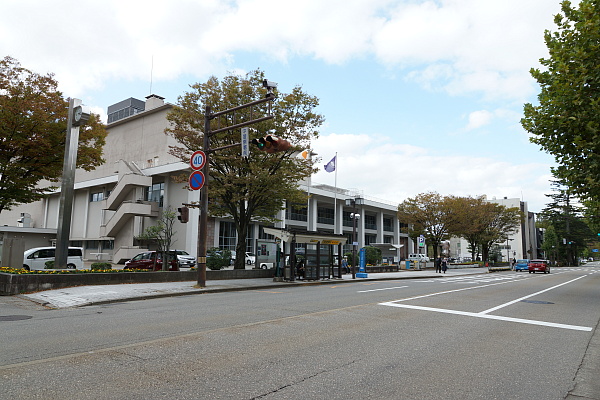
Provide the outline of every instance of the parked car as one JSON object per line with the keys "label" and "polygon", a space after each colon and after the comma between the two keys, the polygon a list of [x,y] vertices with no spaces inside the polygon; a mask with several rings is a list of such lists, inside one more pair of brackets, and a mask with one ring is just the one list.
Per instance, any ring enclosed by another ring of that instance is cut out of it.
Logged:
{"label": "parked car", "polygon": [[541,272],[546,273],[550,273],[550,268],[547,261],[539,259],[534,259],[536,260],[531,260],[528,264],[528,269],[529,273]]}
{"label": "parked car", "polygon": [[[142,269],[149,270],[158,271],[162,270],[162,258],[160,253],[155,251],[147,251],[149,252],[144,252],[137,255],[130,260],[125,263],[125,269]],[[177,259],[171,259],[170,264],[169,271],[179,271]]]}
{"label": "parked car", "polygon": [[193,268],[196,264],[196,262],[195,258],[185,251],[183,250],[169,250],[176,255],[178,262],[178,267],[181,268],[183,267],[188,268]]}
{"label": "parked car", "polygon": [[416,254],[409,254],[408,256],[408,260],[420,262],[429,262],[429,258],[424,254],[418,254],[414,253]]}
{"label": "parked car", "polygon": [[[249,265],[253,265],[254,264],[256,259],[254,254],[253,254],[249,252],[245,252],[245,264]],[[232,266],[235,262],[236,256],[236,252],[235,250],[231,250],[231,264]]]}
{"label": "parked car", "polygon": [[[55,247],[38,247],[24,251],[23,268],[27,270],[44,270],[46,266],[46,261],[55,261]],[[83,269],[83,248],[79,247],[69,247],[67,257],[67,269]]]}
{"label": "parked car", "polygon": [[256,259],[255,255],[251,253],[247,252],[245,254],[245,261],[247,265],[252,265],[255,263]]}
{"label": "parked car", "polygon": [[528,269],[529,259],[521,259],[516,261],[514,268],[515,271],[527,271]]}

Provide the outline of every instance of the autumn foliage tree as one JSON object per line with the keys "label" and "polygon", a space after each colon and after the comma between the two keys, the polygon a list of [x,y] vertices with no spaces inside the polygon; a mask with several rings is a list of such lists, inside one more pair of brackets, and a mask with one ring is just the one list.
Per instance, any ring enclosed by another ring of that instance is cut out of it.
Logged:
{"label": "autumn foliage tree", "polygon": [[508,208],[502,205],[486,201],[484,197],[470,197],[442,196],[434,192],[418,194],[415,198],[409,198],[398,206],[398,216],[401,222],[411,225],[411,238],[423,234],[429,244],[433,247],[434,257],[438,256],[438,249],[443,241],[452,237],[462,237],[468,242],[472,252],[479,246],[482,250],[483,261],[487,261],[492,245],[505,241],[508,236],[517,231],[522,219],[522,215],[518,208]]}
{"label": "autumn foliage tree", "polygon": [[409,225],[410,236],[414,238],[422,234],[425,237],[427,244],[432,246],[434,258],[437,258],[439,248],[442,242],[449,238],[449,232],[451,212],[447,198],[435,192],[429,192],[417,195],[413,198],[409,198],[399,204],[397,213],[398,217],[401,222]]}
{"label": "autumn foliage tree", "polygon": [[[52,74],[42,75],[30,71],[22,67],[18,61],[10,57],[0,60],[0,211],[9,210],[17,204],[28,203],[38,200],[45,196],[54,183],[58,182],[62,174],[67,125],[68,102],[57,89],[57,83]],[[106,132],[97,115],[92,115],[86,125],[80,128],[77,167],[90,171],[103,163],[102,150],[105,143]]]}
{"label": "autumn foliage tree", "polygon": [[[247,232],[252,221],[271,223],[276,221],[276,215],[285,203],[307,204],[305,194],[299,190],[298,184],[314,172],[313,161],[296,158],[297,151],[310,148],[310,142],[318,136],[318,128],[325,120],[313,110],[318,106],[318,99],[303,92],[300,87],[295,87],[290,94],[278,93],[276,100],[249,109],[245,109],[211,120],[211,131],[261,117],[267,115],[269,105],[275,118],[249,126],[252,139],[271,134],[287,140],[292,144],[290,150],[269,154],[253,147],[248,158],[242,158],[239,145],[209,153],[210,176],[207,181],[209,200],[209,214],[213,216],[226,216],[234,220],[237,233],[237,240],[235,268],[244,270]],[[187,162],[193,151],[203,149],[205,107],[210,106],[213,112],[228,110],[266,97],[266,90],[261,86],[265,74],[257,69],[244,76],[231,75],[220,80],[213,76],[207,82],[191,85],[191,90],[178,98],[178,106],[167,116],[172,126],[166,131],[180,143],[171,149],[172,154]],[[228,146],[240,142],[240,128],[217,133],[210,137],[211,149]]]}

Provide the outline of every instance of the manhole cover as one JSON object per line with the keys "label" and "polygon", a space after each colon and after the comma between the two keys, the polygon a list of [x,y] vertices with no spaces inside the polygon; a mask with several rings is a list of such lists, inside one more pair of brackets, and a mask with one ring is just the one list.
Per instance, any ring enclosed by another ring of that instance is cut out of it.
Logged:
{"label": "manhole cover", "polygon": [[522,300],[522,302],[537,304],[554,304],[554,303],[546,301],[542,301],[528,300]]}
{"label": "manhole cover", "polygon": [[3,316],[0,316],[0,321],[14,321],[31,319],[32,317],[33,316],[23,315],[7,315]]}

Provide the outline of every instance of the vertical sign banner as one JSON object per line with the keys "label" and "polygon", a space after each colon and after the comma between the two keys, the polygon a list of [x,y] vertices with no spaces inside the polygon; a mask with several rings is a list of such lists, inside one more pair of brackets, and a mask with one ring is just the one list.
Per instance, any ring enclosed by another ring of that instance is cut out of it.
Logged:
{"label": "vertical sign banner", "polygon": [[242,157],[246,158],[249,157],[249,128],[245,127],[241,128],[241,153]]}

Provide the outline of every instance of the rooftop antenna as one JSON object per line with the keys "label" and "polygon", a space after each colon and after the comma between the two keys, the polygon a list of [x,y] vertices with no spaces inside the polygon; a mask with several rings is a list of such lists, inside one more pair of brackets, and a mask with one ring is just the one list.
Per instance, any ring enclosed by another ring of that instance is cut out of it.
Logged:
{"label": "rooftop antenna", "polygon": [[151,61],[151,66],[150,83],[150,90],[149,94],[151,95],[153,92],[152,93],[153,76],[153,56],[152,54]]}

